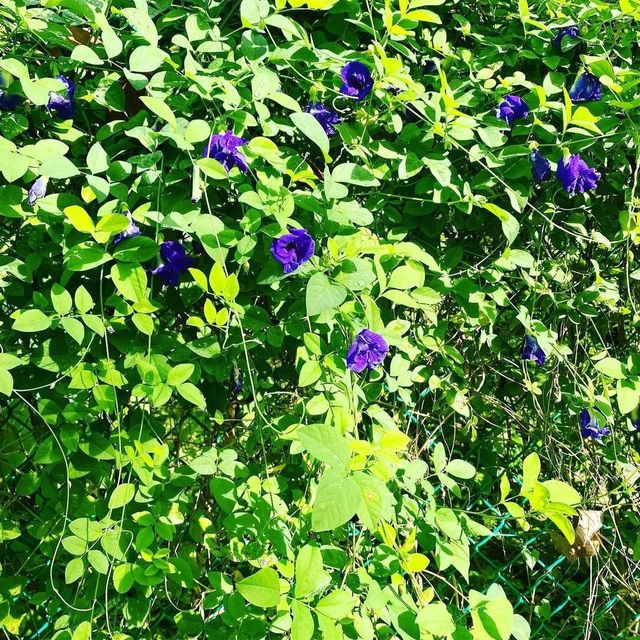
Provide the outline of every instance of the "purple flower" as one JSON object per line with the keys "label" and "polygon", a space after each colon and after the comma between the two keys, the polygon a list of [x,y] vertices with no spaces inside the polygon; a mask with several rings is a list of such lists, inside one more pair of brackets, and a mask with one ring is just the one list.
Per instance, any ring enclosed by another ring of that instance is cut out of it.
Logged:
{"label": "purple flower", "polygon": [[44,176],[41,176],[34,181],[28,192],[28,202],[30,206],[34,205],[36,201],[46,196],[47,186],[49,178]]}
{"label": "purple flower", "polygon": [[176,241],[165,241],[160,246],[160,253],[163,263],[153,270],[151,274],[159,276],[164,284],[170,286],[177,286],[180,280],[180,276],[185,273],[195,263],[192,257],[186,255],[184,246]]}
{"label": "purple flower", "polygon": [[283,235],[273,241],[271,247],[271,253],[274,259],[281,264],[285,274],[293,272],[300,266],[306,262],[314,255],[315,247],[315,242],[305,229],[290,229],[289,233]]}
{"label": "purple flower", "polygon": [[575,39],[579,37],[580,33],[579,27],[576,25],[571,25],[569,26],[561,27],[558,31],[553,41],[554,45],[559,48],[561,48],[563,38],[566,36],[572,39]]}
{"label": "purple flower", "polygon": [[366,65],[358,61],[353,61],[346,64],[343,68],[341,74],[342,83],[340,92],[345,95],[356,98],[357,101],[361,101],[369,94],[373,87],[373,82],[370,70]]}
{"label": "purple flower", "polygon": [[506,95],[496,110],[496,116],[506,122],[510,126],[512,126],[514,119],[527,118],[529,112],[527,103],[521,98],[515,95]]}
{"label": "purple flower", "polygon": [[0,88],[0,111],[11,111],[15,110],[18,105],[20,101],[20,97],[17,95],[8,93],[4,90]]}
{"label": "purple flower", "polygon": [[333,125],[340,124],[340,118],[337,113],[329,109],[321,103],[310,103],[304,109],[304,111],[313,115],[320,124],[327,135],[327,136],[331,136],[335,135],[336,131]]}
{"label": "purple flower", "polygon": [[530,360],[541,366],[544,365],[546,358],[546,354],[537,342],[536,338],[530,335],[526,335],[524,343],[521,350],[521,358],[524,360]]}
{"label": "purple flower", "polygon": [[530,155],[533,179],[536,184],[538,184],[549,179],[551,175],[551,166],[549,161],[535,148]]}
{"label": "purple flower", "polygon": [[581,434],[584,439],[589,439],[589,438],[601,441],[603,436],[608,436],[610,433],[610,429],[605,426],[600,428],[597,416],[591,416],[591,415],[588,409],[583,409],[580,414],[580,426]]}
{"label": "purple flower", "polygon": [[58,93],[50,92],[47,107],[58,115],[61,119],[65,120],[73,118],[76,108],[76,104],[74,99],[75,89],[75,84],[63,75],[59,75],[55,78],[60,81],[64,86],[66,90],[66,97]]}
{"label": "purple flower", "polygon": [[638,406],[631,412],[631,416],[630,416],[633,429],[637,431],[640,431],[640,406]]}
{"label": "purple flower", "polygon": [[113,237],[112,243],[115,248],[118,244],[122,241],[128,238],[141,235],[141,231],[133,219],[131,213],[127,210],[126,215],[130,222],[129,226],[124,230]]}
{"label": "purple flower", "polygon": [[244,173],[248,171],[248,167],[245,156],[237,149],[241,146],[247,144],[248,140],[235,135],[230,129],[223,134],[215,134],[211,135],[209,141],[204,149],[203,156],[206,158],[212,158],[221,163],[228,173],[235,165]]}
{"label": "purple flower", "polygon": [[577,192],[582,193],[596,188],[597,182],[601,177],[600,172],[588,166],[585,161],[581,159],[579,154],[565,156],[559,161],[556,175],[561,182],[565,191],[570,194]]}
{"label": "purple flower", "polygon": [[423,73],[428,74],[432,74],[437,73],[437,66],[435,61],[430,59],[431,60],[426,60],[423,65]]}
{"label": "purple flower", "polygon": [[577,77],[569,91],[569,96],[573,102],[583,102],[592,100],[596,101],[601,99],[601,92],[602,84],[596,76],[589,72],[585,71]]}
{"label": "purple flower", "polygon": [[384,360],[389,350],[387,343],[382,336],[368,329],[364,329],[356,336],[347,353],[346,360],[348,368],[355,373],[360,373],[366,369],[373,369],[380,365]]}

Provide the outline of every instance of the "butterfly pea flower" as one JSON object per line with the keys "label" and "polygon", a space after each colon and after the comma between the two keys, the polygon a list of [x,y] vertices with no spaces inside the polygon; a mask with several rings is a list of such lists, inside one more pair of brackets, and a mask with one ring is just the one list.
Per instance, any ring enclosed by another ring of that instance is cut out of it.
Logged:
{"label": "butterfly pea flower", "polygon": [[230,129],[223,134],[212,134],[204,149],[203,156],[206,158],[212,158],[221,163],[228,173],[235,165],[245,174],[248,170],[248,165],[245,157],[238,148],[247,144],[248,140],[235,135]]}
{"label": "butterfly pea flower", "polygon": [[13,81],[13,77],[8,73],[3,70],[0,70],[0,111],[13,111],[18,105],[20,101],[20,97],[17,95],[8,93],[6,89],[11,83]]}
{"label": "butterfly pea flower", "polygon": [[640,431],[640,406],[637,406],[631,413],[631,423],[634,430],[639,431]]}
{"label": "butterfly pea flower", "polygon": [[535,148],[531,153],[530,157],[534,182],[538,184],[549,179],[551,175],[551,166],[549,161]]}
{"label": "butterfly pea flower", "polygon": [[496,116],[506,122],[511,127],[515,119],[526,118],[529,114],[528,105],[521,97],[514,95],[506,95],[496,110]]}
{"label": "butterfly pea flower", "polygon": [[242,392],[244,384],[244,378],[243,373],[235,364],[230,375],[231,394],[236,395],[240,394]]}
{"label": "butterfly pea flower", "polygon": [[349,369],[356,373],[360,373],[366,369],[374,369],[380,365],[384,360],[389,350],[387,343],[382,336],[368,329],[363,329],[357,336],[349,348],[346,358],[346,362]]}
{"label": "butterfly pea flower", "polygon": [[601,91],[602,85],[598,78],[590,72],[585,71],[577,77],[569,91],[569,96],[573,102],[597,101],[601,99]]}
{"label": "butterfly pea flower", "polygon": [[8,93],[4,90],[0,89],[0,111],[5,111],[7,112],[15,110],[20,102],[20,97],[17,95]]}
{"label": "butterfly pea flower", "polygon": [[610,435],[610,430],[607,426],[600,427],[597,415],[592,416],[588,409],[583,409],[580,414],[580,426],[581,434],[584,439],[593,439],[601,442],[602,437]]}
{"label": "butterfly pea flower", "polygon": [[327,135],[328,136],[333,136],[337,132],[333,126],[340,123],[340,118],[338,114],[331,110],[321,103],[310,103],[304,109],[304,111],[313,115],[320,124]]}
{"label": "butterfly pea flower", "polygon": [[558,31],[553,41],[555,46],[559,48],[561,47],[564,37],[568,37],[571,39],[575,39],[579,37],[580,33],[579,27],[576,25],[568,25],[570,26],[561,27]]}
{"label": "butterfly pea flower", "polygon": [[358,61],[351,61],[344,66],[341,73],[342,84],[340,90],[342,94],[353,97],[358,101],[363,100],[371,91],[373,87],[373,81],[370,70],[366,65]]}
{"label": "butterfly pea flower", "polygon": [[597,182],[601,177],[600,172],[593,168],[588,166],[585,161],[581,159],[579,154],[567,154],[559,161],[556,174],[566,192],[572,195],[577,192],[582,193],[597,188]]}
{"label": "butterfly pea flower", "polygon": [[540,346],[534,336],[526,335],[524,343],[521,350],[521,359],[532,361],[541,366],[546,362],[546,355],[544,351]]}
{"label": "butterfly pea flower", "polygon": [[28,202],[30,206],[34,206],[36,201],[46,196],[48,182],[49,178],[44,176],[41,176],[34,181],[28,192]]}
{"label": "butterfly pea flower", "polygon": [[129,226],[124,230],[113,237],[112,243],[114,247],[124,240],[131,237],[140,236],[142,232],[133,219],[131,213],[127,210],[126,215],[130,222]]}
{"label": "butterfly pea flower", "polygon": [[432,74],[437,72],[437,66],[435,61],[430,59],[425,61],[422,68],[424,74]]}
{"label": "butterfly pea flower", "polygon": [[283,273],[287,274],[293,272],[300,266],[306,262],[314,255],[315,249],[315,243],[313,239],[305,229],[290,229],[289,232],[281,236],[273,241],[271,247],[271,253],[274,259],[282,265]]}
{"label": "butterfly pea flower", "polygon": [[64,85],[66,92],[66,96],[51,91],[49,95],[49,100],[47,104],[48,109],[55,112],[61,119],[65,120],[73,118],[76,110],[76,103],[74,99],[75,89],[75,84],[63,75],[59,75],[55,77]]}
{"label": "butterfly pea flower", "polygon": [[165,241],[160,246],[160,255],[163,263],[150,273],[159,277],[166,286],[177,286],[180,280],[180,276],[186,273],[190,267],[194,264],[193,258],[187,255],[184,246],[180,243],[176,241]]}

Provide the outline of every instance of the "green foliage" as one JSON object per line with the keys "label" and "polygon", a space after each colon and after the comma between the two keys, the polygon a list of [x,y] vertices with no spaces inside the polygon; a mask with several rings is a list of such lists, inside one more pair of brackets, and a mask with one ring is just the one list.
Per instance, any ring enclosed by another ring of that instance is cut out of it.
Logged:
{"label": "green foliage", "polygon": [[[163,0],[57,0],[38,3],[0,0],[0,101],[16,94],[18,106],[0,110],[0,472],[0,627],[7,637],[67,640],[191,638],[326,640],[526,640],[530,638],[631,637],[638,632],[638,437],[640,407],[637,284],[639,132],[638,3],[435,0],[213,0],[173,3]],[[595,190],[569,196],[554,175],[566,149],[603,174]],[[302,227],[315,241],[314,256],[287,274],[270,252],[274,240]],[[381,365],[355,374],[345,360],[354,339],[365,328],[381,336],[390,349]],[[373,89],[359,101],[341,94],[343,67],[358,60],[372,73]],[[245,140],[238,148],[248,167],[202,153],[211,136],[229,131]],[[600,79],[603,99],[576,104],[568,91],[583,70]],[[530,113],[508,127],[495,110],[508,93],[525,98]],[[585,408],[612,432],[600,441],[581,437],[579,414]],[[566,599],[557,600],[552,549],[580,560],[561,576]],[[166,242],[180,242],[190,260],[171,284]],[[533,184],[530,154],[536,148],[552,163],[550,181]],[[534,336],[547,357],[541,366],[520,357],[524,336]],[[306,107],[320,102],[339,116],[334,136]],[[578,522],[586,509],[604,514],[604,531],[586,534]],[[62,117],[51,102],[53,94],[75,101],[73,118]],[[553,44],[559,28],[573,23],[581,34]],[[46,194],[28,194],[40,176],[48,178]],[[76,83],[73,97],[58,75]]]}

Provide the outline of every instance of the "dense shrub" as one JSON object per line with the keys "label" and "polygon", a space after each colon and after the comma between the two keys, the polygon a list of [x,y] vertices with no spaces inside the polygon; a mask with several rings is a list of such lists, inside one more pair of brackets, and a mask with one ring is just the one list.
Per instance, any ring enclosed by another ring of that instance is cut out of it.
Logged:
{"label": "dense shrub", "polygon": [[[612,597],[627,605],[595,623],[602,638],[632,637],[637,608],[639,371],[637,301],[639,87],[637,3],[428,0],[214,0],[174,3],[164,0],[0,0],[0,346],[0,482],[4,504],[0,524],[0,629],[19,638],[262,638],[519,640],[588,637],[598,608]],[[560,606],[526,575],[555,554],[571,559],[571,571],[558,578],[569,598]],[[552,619],[571,600],[583,612]]]}

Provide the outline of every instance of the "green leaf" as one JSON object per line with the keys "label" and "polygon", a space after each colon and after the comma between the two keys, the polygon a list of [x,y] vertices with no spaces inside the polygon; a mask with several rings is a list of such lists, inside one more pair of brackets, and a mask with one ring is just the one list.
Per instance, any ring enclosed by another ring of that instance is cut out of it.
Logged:
{"label": "green leaf", "polygon": [[72,307],[72,299],[70,294],[58,283],[53,283],[50,294],[53,306],[56,312],[61,315],[65,315],[69,313]]}
{"label": "green leaf", "polygon": [[308,316],[316,316],[325,311],[332,309],[337,309],[347,297],[347,291],[345,287],[331,283],[324,273],[316,273],[308,280],[306,291],[306,308]]}
{"label": "green leaf", "polygon": [[61,155],[50,155],[42,163],[39,170],[41,175],[44,176],[55,179],[63,179],[70,178],[79,174],[80,172],[76,166],[67,158]]}
{"label": "green leaf", "polygon": [[95,50],[85,45],[80,44],[75,47],[72,52],[70,58],[77,61],[86,63],[90,65],[95,65],[99,66],[103,64],[103,60],[98,56]]}
{"label": "green leaf", "polygon": [[568,484],[564,482],[556,480],[547,480],[542,483],[549,493],[549,500],[553,502],[563,503],[567,505],[575,506],[580,504],[583,501],[581,495],[572,487]]}
{"label": "green leaf", "polygon": [[122,507],[129,503],[134,498],[135,492],[135,485],[131,483],[124,483],[116,487],[109,499],[108,505],[109,509],[117,509]]}
{"label": "green leaf", "polygon": [[82,207],[75,205],[64,208],[64,213],[71,225],[77,230],[82,233],[92,233],[94,230],[94,225],[93,221],[87,212]]}
{"label": "green leaf", "polygon": [[322,375],[322,369],[318,361],[312,360],[304,363],[300,371],[298,386],[303,387],[314,384]]}
{"label": "green leaf", "polygon": [[20,313],[18,317],[14,322],[12,328],[17,331],[24,332],[39,332],[47,329],[52,325],[52,320],[41,311],[38,309],[30,309]]}
{"label": "green leaf", "polygon": [[175,115],[168,105],[162,99],[150,96],[142,96],[140,99],[143,104],[153,113],[170,124],[175,129],[177,129],[177,124]]}
{"label": "green leaf", "polygon": [[93,269],[111,260],[110,256],[99,246],[94,243],[82,243],[71,248],[65,255],[64,259],[66,268],[72,271],[85,271]]}
{"label": "green leaf", "polygon": [[326,464],[337,469],[347,470],[350,458],[350,453],[346,439],[335,427],[321,424],[314,424],[301,427],[296,433],[302,445],[313,457]]}
{"label": "green leaf", "polygon": [[263,66],[259,66],[256,70],[253,78],[251,82],[251,87],[254,100],[260,101],[279,91],[280,87],[280,83],[279,76],[273,71]]}
{"label": "green leaf", "polygon": [[92,634],[92,629],[91,622],[85,621],[79,624],[73,633],[72,640],[91,640]]}
{"label": "green leaf", "polygon": [[369,170],[359,165],[352,163],[344,163],[335,167],[332,172],[332,178],[337,182],[357,185],[362,186],[377,186],[381,183],[374,177]]}
{"label": "green leaf", "polygon": [[91,147],[87,155],[87,166],[93,175],[106,171],[109,167],[109,159],[104,149],[100,143],[96,142]]}
{"label": "green leaf", "polygon": [[125,593],[134,585],[134,575],[132,569],[132,565],[129,563],[124,563],[115,567],[113,571],[113,583],[115,588],[118,593]]}
{"label": "green leaf", "polygon": [[372,475],[361,472],[356,472],[353,477],[360,492],[360,503],[357,509],[357,513],[362,525],[371,531],[376,530],[382,518],[382,511],[383,507],[382,492],[387,490],[383,482],[378,478]]}
{"label": "green leaf", "polygon": [[240,14],[242,25],[247,28],[260,24],[262,20],[268,16],[270,12],[270,6],[268,0],[242,0],[240,7]]}
{"label": "green leaf", "polygon": [[102,527],[98,522],[90,520],[87,518],[79,518],[74,520],[69,524],[69,528],[75,535],[84,540],[91,541],[98,540],[102,534]]}
{"label": "green leaf", "polygon": [[325,589],[331,581],[331,575],[324,570],[323,565],[322,553],[318,547],[308,545],[304,545],[298,553],[295,565],[295,598],[305,598]]}
{"label": "green leaf", "polygon": [[206,410],[206,401],[204,396],[202,393],[194,384],[186,382],[176,386],[176,389],[181,396],[186,400],[203,410]]}
{"label": "green leaf", "polygon": [[470,601],[472,606],[473,634],[474,640],[506,640],[510,637],[514,619],[513,607],[504,595],[495,597],[490,599],[472,590],[470,594]]}
{"label": "green leaf", "polygon": [[631,413],[640,403],[640,382],[636,381],[622,380],[618,380],[616,387],[616,392],[618,407],[621,413],[624,415]]}
{"label": "green leaf", "polygon": [[570,520],[565,516],[560,514],[550,513],[546,513],[547,517],[555,524],[570,544],[573,544],[575,541],[575,531],[573,526]]}
{"label": "green leaf", "polygon": [[195,369],[195,365],[188,363],[184,363],[172,367],[167,376],[167,384],[175,386],[186,382],[192,375]]}
{"label": "green leaf", "polygon": [[12,354],[4,352],[5,353],[0,353],[0,370],[10,370],[25,364],[23,360]]}
{"label": "green leaf", "polygon": [[611,378],[618,379],[624,379],[626,376],[621,362],[615,358],[610,357],[606,357],[596,362],[595,367],[598,371],[606,375]]}
{"label": "green leaf", "polygon": [[318,532],[336,529],[351,519],[360,505],[361,495],[357,484],[352,478],[344,475],[336,469],[328,468],[324,471],[317,488],[316,497],[312,513],[312,529]]}
{"label": "green leaf", "polygon": [[449,462],[446,467],[446,472],[456,478],[465,479],[469,479],[474,477],[476,473],[475,467],[466,461],[459,459],[454,459]]}
{"label": "green leaf", "polygon": [[322,152],[326,162],[332,161],[329,154],[330,144],[329,139],[324,130],[316,118],[312,114],[305,112],[295,112],[290,114],[291,119],[299,131],[312,141]]}
{"label": "green leaf", "polygon": [[142,45],[134,49],[129,58],[129,68],[132,72],[139,73],[150,73],[156,71],[162,64],[167,55],[164,51],[154,46]]}
{"label": "green leaf", "polygon": [[0,393],[6,396],[10,396],[13,391],[14,386],[14,382],[12,374],[8,371],[0,368]]}
{"label": "green leaf", "polygon": [[532,491],[540,473],[541,467],[539,456],[535,453],[530,453],[523,463],[523,481],[520,494],[525,495]]}
{"label": "green leaf", "polygon": [[145,271],[142,267],[128,263],[121,262],[112,266],[111,271],[111,277],[114,284],[120,293],[128,300],[135,302],[141,302],[146,300],[147,276]]}
{"label": "green leaf", "polygon": [[428,633],[437,636],[447,636],[451,634],[455,631],[456,627],[452,616],[443,602],[432,602],[419,610],[416,619],[417,624]]}
{"label": "green leaf", "polygon": [[99,573],[103,575],[107,575],[109,571],[109,561],[103,552],[97,549],[90,549],[87,554],[87,558],[92,567]]}
{"label": "green leaf", "polygon": [[79,558],[74,558],[68,562],[65,568],[65,583],[70,584],[78,580],[83,576],[85,568],[83,559],[78,557]]}
{"label": "green leaf", "polygon": [[347,617],[352,613],[357,601],[355,597],[342,589],[336,589],[320,600],[315,607],[318,612],[332,619],[337,620]]}
{"label": "green leaf", "polygon": [[503,233],[507,239],[509,245],[511,245],[519,233],[520,225],[516,218],[504,209],[492,203],[483,203],[482,207],[489,211],[501,221]]}
{"label": "green leaf", "polygon": [[199,475],[213,475],[217,471],[218,454],[216,448],[211,448],[206,450],[187,464]]}
{"label": "green leaf", "polygon": [[278,574],[273,568],[266,567],[261,569],[256,573],[238,582],[236,586],[240,594],[250,603],[261,608],[268,608],[277,606],[280,600],[280,584]]}
{"label": "green leaf", "polygon": [[315,628],[313,617],[308,607],[297,600],[292,600],[291,605],[292,617],[291,640],[312,640]]}
{"label": "green leaf", "polygon": [[516,614],[513,620],[513,625],[511,631],[511,633],[516,640],[529,640],[531,636],[531,630],[530,626],[528,622],[522,615]]}

